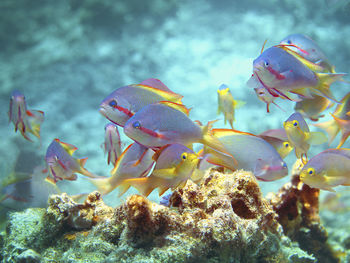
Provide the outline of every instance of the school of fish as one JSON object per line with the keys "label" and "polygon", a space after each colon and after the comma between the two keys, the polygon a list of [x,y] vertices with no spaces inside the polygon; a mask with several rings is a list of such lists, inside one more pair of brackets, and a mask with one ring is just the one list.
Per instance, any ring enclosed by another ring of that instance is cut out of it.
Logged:
{"label": "school of fish", "polygon": [[[55,137],[47,148],[45,159],[46,168],[39,172],[28,171],[29,176],[21,176],[1,185],[2,195],[0,202],[7,199],[22,200],[26,199],[25,192],[16,193],[30,182],[45,181],[54,187],[59,180],[77,180],[78,173],[84,176],[104,195],[108,194],[118,187],[120,197],[132,186],[147,197],[154,189],[159,189],[159,197],[169,189],[173,190],[184,186],[189,179],[199,184],[208,168],[219,166],[231,171],[242,169],[252,172],[259,181],[275,181],[288,175],[288,167],[284,160],[294,149],[296,158],[301,160],[304,166],[300,174],[300,180],[311,187],[332,191],[338,185],[350,185],[350,150],[342,147],[350,135],[350,92],[339,101],[331,91],[331,85],[337,81],[342,81],[346,74],[337,72],[317,43],[304,34],[293,34],[284,38],[277,44],[264,50],[253,62],[253,73],[247,83],[247,87],[253,89],[259,99],[265,103],[269,113],[271,103],[278,107],[277,99],[288,100],[295,104],[294,112],[280,126],[256,135],[251,133],[234,129],[236,111],[246,103],[235,99],[228,85],[222,84],[217,91],[218,108],[217,115],[223,114],[224,122],[229,124],[231,128],[212,128],[216,120],[209,121],[205,126],[199,121],[190,119],[190,110],[182,102],[183,96],[173,91],[158,79],[153,78],[147,79],[138,84],[132,84],[118,88],[110,93],[100,104],[99,112],[109,121],[105,126],[105,135],[102,147],[107,157],[107,165],[114,165],[109,176],[99,176],[84,168],[87,158],[78,159],[72,156],[78,148]],[[29,110],[24,96],[21,92],[16,90],[11,95],[8,115],[15,128],[26,140],[33,141],[31,134],[40,139],[40,128],[44,118],[44,112],[36,110]],[[340,131],[341,139],[336,149],[328,149],[314,156],[309,161],[308,152],[311,146],[333,141]],[[317,122],[325,116],[324,111],[335,106],[330,121],[312,124],[328,133],[310,131],[307,121]],[[133,141],[130,145],[124,145],[121,133]],[[200,151],[194,151],[194,144],[201,144]]]}

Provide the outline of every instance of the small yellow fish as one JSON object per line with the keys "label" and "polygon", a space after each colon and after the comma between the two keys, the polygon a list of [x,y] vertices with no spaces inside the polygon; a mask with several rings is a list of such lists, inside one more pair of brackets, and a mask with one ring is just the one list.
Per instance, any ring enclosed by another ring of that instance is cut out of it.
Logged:
{"label": "small yellow fish", "polygon": [[297,158],[301,159],[304,164],[307,162],[307,153],[309,149],[311,144],[314,145],[325,143],[327,141],[327,137],[321,132],[310,132],[309,127],[300,113],[296,112],[291,115],[284,123],[283,125],[289,140],[290,144],[294,147],[296,156]]}
{"label": "small yellow fish", "polygon": [[233,130],[233,123],[235,119],[235,109],[239,108],[245,104],[245,102],[237,100],[234,100],[234,99],[230,90],[228,86],[224,84],[222,84],[217,91],[218,95],[218,109],[217,114],[223,113],[224,117],[224,121],[226,125],[227,120]]}
{"label": "small yellow fish", "polygon": [[280,138],[264,135],[258,135],[259,137],[263,139],[274,147],[277,152],[278,152],[282,159],[283,159],[290,154],[289,153],[293,150],[293,146],[290,144],[288,140],[281,140]]}
{"label": "small yellow fish", "polygon": [[148,196],[155,188],[159,188],[159,197],[170,188],[174,190],[175,188],[184,186],[193,173],[197,166],[199,161],[198,155],[188,148],[180,144],[171,144],[163,147],[155,154],[154,158],[156,162],[155,168],[149,177],[128,179],[123,181],[122,185],[131,185],[138,189],[139,192],[146,196]]}
{"label": "small yellow fish", "polygon": [[333,141],[337,134],[341,131],[341,138],[339,143],[337,147],[338,148],[342,147],[342,146],[350,135],[350,114],[349,116],[350,110],[350,92],[349,92],[342,98],[341,103],[342,104],[337,105],[335,111],[331,114],[333,118],[332,120],[321,123],[315,124],[313,125],[324,130],[328,133],[329,139],[329,144]]}
{"label": "small yellow fish", "polygon": [[311,158],[309,162],[305,165],[301,171],[300,176],[300,180],[311,187],[325,190],[333,192],[336,191],[332,188],[341,185],[350,186],[350,149],[340,148],[342,149],[328,149]]}

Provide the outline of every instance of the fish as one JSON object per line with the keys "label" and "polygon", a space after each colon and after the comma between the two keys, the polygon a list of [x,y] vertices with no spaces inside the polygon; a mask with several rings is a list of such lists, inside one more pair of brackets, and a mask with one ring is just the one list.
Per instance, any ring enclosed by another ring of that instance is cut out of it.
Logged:
{"label": "fish", "polygon": [[37,110],[28,110],[26,102],[25,97],[20,91],[14,90],[11,95],[9,109],[8,113],[9,121],[13,123],[15,127],[15,133],[19,130],[21,134],[26,140],[31,141],[33,140],[28,136],[28,132],[32,134],[36,137],[40,139],[40,131],[41,125],[44,120],[44,112]]}
{"label": "fish", "polygon": [[264,135],[259,134],[258,136],[263,139],[274,147],[275,149],[281,157],[283,160],[286,156],[290,155],[289,154],[293,149],[292,145],[290,144],[288,140],[282,140],[279,138],[274,137],[270,136]]}
{"label": "fish", "polygon": [[39,166],[34,169],[32,173],[28,173],[26,177],[20,176],[17,180],[13,181],[2,188],[1,191],[0,205],[17,209],[32,207],[46,207],[49,195],[53,194],[57,194],[61,192],[57,185],[49,183],[45,180],[46,174],[42,172],[43,167]]}
{"label": "fish", "polygon": [[225,146],[212,135],[210,130],[213,122],[208,122],[208,125],[202,126],[191,120],[186,113],[188,110],[185,106],[171,102],[159,102],[145,106],[126,122],[124,129],[124,134],[136,142],[137,142],[145,146],[156,150],[163,146],[176,143],[184,145],[191,148],[193,143],[201,143],[222,152],[226,152]]}
{"label": "fish", "polygon": [[213,129],[212,132],[226,147],[230,154],[236,158],[237,164],[233,163],[231,158],[223,153],[219,153],[208,147],[204,147],[203,153],[209,155],[207,162],[227,168],[234,171],[240,169],[253,172],[257,179],[263,181],[273,181],[284,177],[288,175],[288,167],[276,150],[267,142],[261,138],[253,134],[230,129]]}
{"label": "fish", "polygon": [[326,56],[322,50],[317,43],[308,36],[303,34],[291,34],[286,37],[280,41],[279,45],[283,47],[285,51],[290,51],[297,54],[316,65],[311,66],[311,68],[321,72],[326,72],[335,73],[335,67],[331,64]]}
{"label": "fish", "polygon": [[329,144],[331,144],[335,138],[338,133],[341,132],[341,138],[339,143],[336,149],[342,147],[345,142],[350,135],[350,91],[340,100],[341,104],[337,105],[334,111],[331,115],[333,119],[325,122],[314,124],[313,125],[324,130],[328,134],[329,140]]}
{"label": "fish", "polygon": [[330,85],[334,82],[341,79],[346,73],[321,73],[315,72],[310,69],[292,55],[287,52],[283,49],[278,47],[270,47],[263,52],[253,63],[254,79],[248,83],[258,81],[272,96],[293,101],[300,101],[289,97],[288,92],[295,94],[303,98],[313,98],[313,94],[319,95],[329,99],[334,102],[339,103],[330,90]]}
{"label": "fish", "polygon": [[118,126],[113,123],[109,123],[105,125],[105,139],[103,145],[105,153],[107,153],[107,164],[113,163],[112,164],[114,165],[121,154],[122,152],[122,148],[120,135],[118,130]]}
{"label": "fish", "polygon": [[163,195],[168,189],[174,190],[179,187],[183,187],[190,178],[197,166],[199,161],[199,156],[190,149],[183,145],[179,144],[170,144],[163,147],[157,151],[154,157],[153,157],[156,163],[152,173],[148,177],[128,179],[124,180],[123,185],[130,185],[134,187],[143,195],[147,197],[155,188],[159,188],[159,196]]}
{"label": "fish", "polygon": [[303,116],[304,117],[309,119],[313,121],[318,121],[320,117],[321,118],[325,116],[325,115],[321,113],[328,109],[334,105],[334,103],[328,99],[324,97],[313,94],[313,98],[309,99],[304,99],[299,102],[297,102],[294,108],[295,112],[300,112]]}
{"label": "fish", "polygon": [[93,178],[97,178],[100,177],[90,172],[84,168],[87,158],[78,159],[71,156],[77,149],[75,146],[61,141],[59,139],[55,138],[48,147],[46,153],[45,159],[49,175],[47,178],[48,181],[55,183],[59,180],[68,180],[72,181],[77,179],[77,175],[74,173],[79,173],[88,177]]}
{"label": "fish", "polygon": [[299,112],[294,112],[283,124],[284,128],[287,134],[288,140],[295,150],[296,158],[301,159],[304,164],[307,162],[307,153],[311,145],[316,145],[324,143],[328,140],[325,134],[321,132],[310,132],[309,127],[303,117]]}
{"label": "fish", "polygon": [[148,79],[138,84],[134,84],[118,88],[106,97],[101,103],[99,112],[110,121],[122,127],[123,127],[128,120],[138,111],[145,106],[149,104],[161,101],[170,101],[181,104],[182,96],[171,91],[160,80],[154,79]]}
{"label": "fish", "polygon": [[300,173],[300,180],[304,183],[313,188],[317,188],[328,191],[335,192],[334,187],[341,185],[348,186],[350,185],[350,149],[342,148],[338,149],[328,149],[318,154],[309,160],[309,161],[302,169]]}
{"label": "fish", "polygon": [[111,176],[107,178],[88,179],[90,182],[96,186],[98,191],[103,195],[105,195],[111,192],[119,186],[119,196],[123,195],[129,188],[131,186],[127,185],[121,186],[121,183],[126,179],[136,178],[141,177],[147,176],[154,164],[153,155],[154,155],[154,151],[141,145],[137,143],[132,143],[125,149],[118,159],[114,167],[111,172]]}
{"label": "fish", "polygon": [[227,120],[233,130],[233,123],[235,119],[235,109],[239,108],[245,104],[245,102],[237,100],[234,100],[234,99],[230,90],[228,86],[224,84],[222,84],[217,91],[218,95],[218,107],[217,114],[223,113],[224,117],[224,123],[226,124]]}

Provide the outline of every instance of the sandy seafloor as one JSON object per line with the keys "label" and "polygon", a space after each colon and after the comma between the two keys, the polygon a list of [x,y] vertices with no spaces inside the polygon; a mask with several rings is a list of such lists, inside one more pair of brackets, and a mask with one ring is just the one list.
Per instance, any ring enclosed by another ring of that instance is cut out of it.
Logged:
{"label": "sandy seafloor", "polygon": [[[252,61],[259,55],[263,43],[267,38],[267,47],[277,44],[282,38],[292,33],[303,33],[312,37],[323,49],[338,72],[350,72],[350,10],[347,1],[325,1],[321,0],[305,1],[278,0],[260,1],[166,1],[154,0],[141,3],[137,1],[66,1],[49,2],[43,1],[28,2],[24,1],[1,1],[0,36],[0,105],[1,109],[0,122],[0,168],[1,178],[6,177],[13,169],[30,172],[33,167],[44,163],[43,159],[48,145],[55,137],[79,147],[74,156],[88,158],[86,168],[100,175],[108,175],[113,166],[108,166],[101,145],[107,120],[98,112],[98,106],[102,99],[118,87],[139,82],[148,78],[159,78],[172,90],[183,95],[185,105],[193,108],[189,117],[202,122],[220,118],[214,127],[224,127],[223,116],[216,116],[218,86],[224,83],[228,85],[236,99],[244,100],[248,103],[236,112],[235,129],[256,133],[273,128],[279,128],[293,111],[293,103],[278,101],[285,112],[272,105],[270,114],[266,113],[265,106],[245,84],[252,72]],[[19,133],[14,133],[13,124],[8,125],[7,110],[12,89],[19,89],[25,94],[29,109],[39,109],[45,111],[45,121],[42,127],[42,145],[24,140]],[[59,183],[61,190],[73,194],[93,191],[94,187],[82,175],[77,181]],[[289,177],[275,182],[261,183],[264,193],[277,190]],[[332,89],[339,100],[349,89],[349,83],[336,83]],[[114,206],[123,201],[132,191],[127,192],[120,200],[115,191],[104,198],[107,203]],[[328,146],[314,146],[309,153],[310,157]],[[31,204],[15,202],[7,206],[17,207],[31,206]],[[291,154],[287,160],[290,168],[296,157]],[[158,194],[156,190],[149,197],[158,202]],[[336,146],[339,140],[338,136],[331,146]],[[131,142],[123,136],[125,144]],[[350,147],[349,141],[343,147]]]}

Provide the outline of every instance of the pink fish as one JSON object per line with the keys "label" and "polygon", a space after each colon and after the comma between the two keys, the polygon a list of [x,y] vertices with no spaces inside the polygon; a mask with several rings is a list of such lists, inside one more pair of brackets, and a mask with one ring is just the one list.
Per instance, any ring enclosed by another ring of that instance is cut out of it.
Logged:
{"label": "pink fish", "polygon": [[120,156],[117,161],[114,168],[111,172],[111,177],[106,178],[90,179],[90,182],[94,184],[98,189],[99,192],[104,195],[109,193],[115,189],[116,187],[120,186],[120,190],[119,194],[120,196],[126,192],[130,186],[128,185],[121,185],[122,182],[127,179],[136,178],[147,176],[153,165],[154,161],[152,158],[154,154],[154,151],[141,145],[137,143],[133,143],[128,146]]}
{"label": "pink fish", "polygon": [[154,79],[147,79],[140,84],[136,84],[125,86],[119,88],[114,91],[103,100],[100,105],[100,113],[112,122],[118,125],[123,127],[127,121],[129,119],[139,110],[143,107],[149,104],[161,101],[171,101],[177,103],[181,103],[182,96],[173,92],[163,84],[160,80]]}
{"label": "pink fish", "polygon": [[292,55],[287,52],[283,49],[278,47],[272,47],[265,50],[253,63],[254,78],[274,97],[279,97],[283,99],[294,100],[288,96],[288,92],[299,95],[303,98],[312,98],[314,94],[322,96],[338,103],[328,87],[334,82],[341,79],[345,74],[319,73],[314,72]]}
{"label": "pink fish", "polygon": [[47,180],[55,183],[59,180],[76,180],[78,176],[74,173],[79,173],[91,178],[98,178],[98,176],[93,174],[84,168],[87,158],[79,159],[73,158],[72,155],[77,148],[70,144],[62,142],[58,139],[54,139],[48,148],[46,153],[45,160],[48,168],[49,174]]}
{"label": "pink fish", "polygon": [[143,195],[148,196],[155,188],[159,188],[159,197],[170,188],[173,190],[178,187],[183,187],[192,175],[198,164],[200,158],[192,150],[180,144],[171,144],[163,147],[158,151],[154,157],[156,163],[155,167],[150,176],[141,178],[128,179],[123,182],[123,185],[131,185],[138,189]]}
{"label": "pink fish", "polygon": [[117,125],[116,125],[112,123],[108,123],[105,127],[105,140],[103,145],[104,147],[104,152],[108,154],[107,163],[110,164],[110,162],[114,165],[121,154],[122,150],[120,135],[118,129]]}
{"label": "pink fish", "polygon": [[40,127],[44,119],[44,112],[35,110],[28,110],[27,107],[24,95],[16,90],[12,92],[10,101],[10,105],[8,114],[9,116],[9,120],[14,124],[16,133],[18,129],[24,138],[30,141],[32,141],[27,134],[30,133],[40,139]]}

